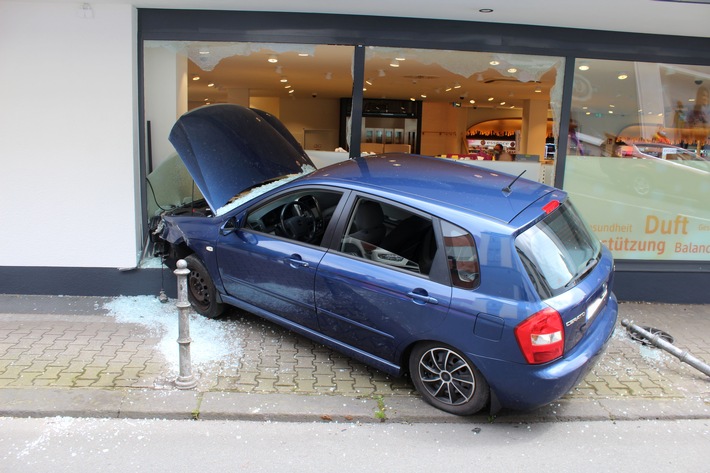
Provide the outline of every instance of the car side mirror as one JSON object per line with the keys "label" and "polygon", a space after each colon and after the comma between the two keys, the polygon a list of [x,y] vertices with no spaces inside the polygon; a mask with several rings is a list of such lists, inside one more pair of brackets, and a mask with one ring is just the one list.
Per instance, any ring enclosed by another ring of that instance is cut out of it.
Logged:
{"label": "car side mirror", "polygon": [[220,228],[220,235],[225,236],[233,233],[239,229],[243,220],[244,214],[236,217],[235,216],[231,217],[226,221],[224,223]]}

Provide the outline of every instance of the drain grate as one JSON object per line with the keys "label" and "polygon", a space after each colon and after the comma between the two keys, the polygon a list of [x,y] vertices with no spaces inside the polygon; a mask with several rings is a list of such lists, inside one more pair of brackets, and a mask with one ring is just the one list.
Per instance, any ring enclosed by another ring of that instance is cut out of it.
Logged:
{"label": "drain grate", "polygon": [[[648,332],[652,335],[657,336],[661,339],[669,343],[673,343],[674,339],[671,335],[666,332],[656,328],[648,326],[641,326],[642,329]],[[644,345],[655,347],[652,342],[639,334],[634,332],[630,332],[629,334],[632,339],[641,343]]]}

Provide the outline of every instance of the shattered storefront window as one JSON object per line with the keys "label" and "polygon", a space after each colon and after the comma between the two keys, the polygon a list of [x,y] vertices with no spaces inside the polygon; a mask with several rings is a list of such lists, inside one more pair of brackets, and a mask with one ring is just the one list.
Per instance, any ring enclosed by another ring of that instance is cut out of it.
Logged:
{"label": "shattered storefront window", "polygon": [[[368,47],[366,51],[364,98],[394,97],[422,103],[421,134],[421,155],[465,155],[492,158],[496,144],[502,145],[514,160],[542,161],[555,158],[549,150],[555,148],[561,106],[564,58],[555,57],[480,52],[400,48]],[[417,129],[410,119],[389,119],[383,115],[364,117],[361,140],[364,148],[376,150],[379,144],[402,143],[414,146],[413,134]],[[459,126],[462,132],[451,132]]]}

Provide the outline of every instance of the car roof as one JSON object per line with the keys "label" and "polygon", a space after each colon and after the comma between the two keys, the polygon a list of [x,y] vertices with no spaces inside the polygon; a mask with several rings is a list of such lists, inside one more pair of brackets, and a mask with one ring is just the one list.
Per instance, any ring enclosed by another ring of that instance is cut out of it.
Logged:
{"label": "car roof", "polygon": [[388,193],[434,204],[480,214],[508,223],[528,206],[556,189],[521,177],[513,183],[517,176],[447,159],[407,154],[386,154],[352,159],[323,168],[300,180],[313,181],[323,181],[330,184],[339,183],[347,187],[377,194]]}

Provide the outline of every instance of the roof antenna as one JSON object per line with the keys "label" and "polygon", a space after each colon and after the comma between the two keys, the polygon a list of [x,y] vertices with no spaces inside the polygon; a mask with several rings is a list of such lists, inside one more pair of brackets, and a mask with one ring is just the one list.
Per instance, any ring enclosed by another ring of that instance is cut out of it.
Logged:
{"label": "roof antenna", "polygon": [[502,189],[503,192],[506,196],[510,194],[512,185],[527,171],[525,170],[523,170],[510,184]]}

